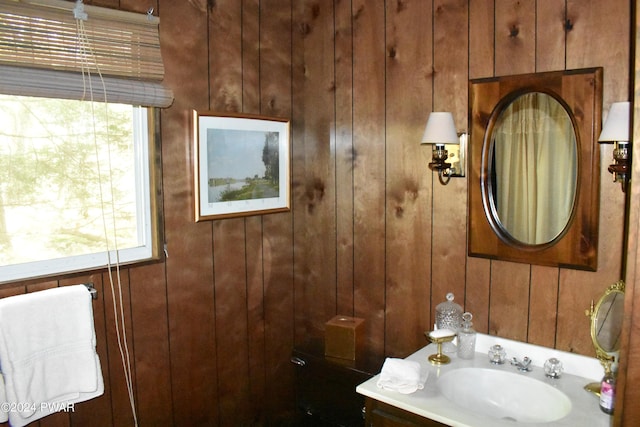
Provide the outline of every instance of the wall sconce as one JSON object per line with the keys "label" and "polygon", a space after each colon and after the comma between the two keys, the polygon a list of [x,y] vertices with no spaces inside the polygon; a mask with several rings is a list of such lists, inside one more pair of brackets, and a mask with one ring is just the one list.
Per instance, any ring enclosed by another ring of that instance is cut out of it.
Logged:
{"label": "wall sconce", "polygon": [[622,190],[625,193],[630,176],[629,175],[630,164],[629,159],[630,144],[629,131],[630,124],[629,120],[630,114],[630,102],[616,102],[612,104],[600,135],[598,139],[599,143],[614,143],[613,157],[616,162],[608,167],[608,171],[613,174],[614,182],[621,182]]}
{"label": "wall sconce", "polygon": [[465,177],[465,156],[466,134],[458,135],[454,123],[452,113],[448,112],[431,112],[429,116],[421,142],[423,144],[433,144],[432,161],[429,165],[430,170],[437,170],[439,180],[442,185],[447,185],[451,177]]}

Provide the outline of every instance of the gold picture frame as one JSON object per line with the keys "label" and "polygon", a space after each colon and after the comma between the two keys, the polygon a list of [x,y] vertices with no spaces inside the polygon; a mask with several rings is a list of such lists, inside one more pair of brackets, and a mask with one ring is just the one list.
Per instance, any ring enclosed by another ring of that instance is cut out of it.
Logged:
{"label": "gold picture frame", "polygon": [[194,152],[194,177],[195,221],[211,220],[242,216],[258,215],[290,211],[290,123],[288,119],[255,115],[200,112],[193,110]]}

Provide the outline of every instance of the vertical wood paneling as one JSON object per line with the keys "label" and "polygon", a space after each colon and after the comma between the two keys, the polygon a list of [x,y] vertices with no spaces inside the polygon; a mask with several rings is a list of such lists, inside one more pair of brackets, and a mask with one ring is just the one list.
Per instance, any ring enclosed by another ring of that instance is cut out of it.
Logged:
{"label": "vertical wood paneling", "polygon": [[216,354],[225,363],[217,365],[218,379],[218,389],[221,425],[232,425],[236,422],[246,424],[250,415],[248,356],[247,296],[245,255],[246,247],[242,244],[245,240],[244,218],[214,221],[214,255],[213,259],[215,286],[216,346]]}
{"label": "vertical wood paneling", "polygon": [[96,6],[111,8],[115,8],[115,9],[119,8],[119,6],[120,0],[88,0],[84,3],[86,4]]}
{"label": "vertical wood paneling", "polygon": [[209,80],[209,93],[210,99],[209,108],[215,111],[230,112],[242,112],[243,88],[242,62],[243,58],[242,43],[242,2],[230,0],[221,0],[213,3],[209,24],[209,48],[208,52],[209,64],[208,74]]}
{"label": "vertical wood paneling", "polygon": [[[260,0],[242,0],[242,94],[242,111],[246,113],[260,114],[260,94],[261,90],[260,77],[260,61],[261,57],[260,30]],[[261,219],[259,217],[252,219]]]}
{"label": "vertical wood paneling", "polygon": [[[249,388],[249,401],[250,411],[247,417],[253,423],[258,423],[265,418],[263,404],[266,392],[265,341],[264,281],[263,220],[262,216],[245,217],[246,260],[247,324],[248,333],[247,337]],[[260,66],[261,55],[260,30],[260,0],[242,0],[242,112],[260,114],[261,101]]]}
{"label": "vertical wood paneling", "polygon": [[293,294],[294,290],[293,269],[293,255],[291,249],[293,245],[291,215],[287,214],[277,217],[265,218],[263,245],[264,243],[265,270],[264,275],[265,297],[264,301],[266,322],[265,340],[266,396],[263,408],[269,415],[274,416],[283,408],[289,409],[293,406],[294,400],[293,372],[290,360],[291,351],[294,345],[294,303]]}
{"label": "vertical wood paneling", "polygon": [[[290,348],[310,335],[321,336],[328,315],[338,312],[365,317],[367,349],[380,354],[404,355],[425,343],[419,334],[431,324],[432,309],[451,290],[472,314],[478,331],[593,355],[584,309],[621,275],[624,196],[605,168],[611,160],[611,146],[602,146],[599,263],[595,273],[466,257],[466,177],[442,187],[426,167],[430,156],[417,142],[430,109],[453,111],[460,132],[467,126],[467,79],[556,69],[604,66],[604,107],[628,97],[629,1],[567,0],[566,19],[572,23],[564,32],[564,1],[454,0],[383,2],[372,0],[260,0],[152,1],[161,17],[161,37],[167,84],[174,90],[175,104],[161,112],[164,220],[168,259],[156,264],[132,267],[123,272],[124,305],[140,425],[265,425],[293,406],[293,371],[289,362]],[[254,112],[292,118],[293,211],[289,213],[198,223],[193,221],[190,109]],[[105,382],[105,396],[77,405],[75,413],[51,416],[35,425],[131,425],[131,417],[113,325],[112,301],[102,273],[54,281],[1,287],[0,298],[86,279],[95,282],[100,298],[94,302],[95,327]],[[149,6],[132,0],[86,2],[142,12]],[[631,425],[638,418],[633,388],[625,397],[624,421]],[[638,326],[631,322],[629,348],[636,354]]]}
{"label": "vertical wood paneling", "polygon": [[[293,214],[289,213],[265,216],[263,231],[264,277],[265,349],[266,395],[262,406],[269,419],[277,418],[278,412],[292,407],[294,400],[293,371],[289,360],[294,342],[294,303]],[[292,26],[293,0],[262,0],[260,4],[261,28],[260,42],[261,46],[261,113],[282,117],[292,117]]]}
{"label": "vertical wood paneling", "polygon": [[[434,0],[433,13],[433,85],[434,111],[449,111],[453,113],[457,131],[460,133],[468,130],[467,121],[467,98],[459,94],[465,94],[468,86],[469,72],[469,65],[468,54],[469,46],[468,31],[450,31],[454,28],[459,28],[461,24],[469,22],[468,0]],[[459,193],[462,199],[460,206],[465,207],[464,192]],[[465,180],[452,180],[462,182],[461,187],[466,190]]]}
{"label": "vertical wood paneling", "polygon": [[494,75],[495,51],[495,35],[494,31],[495,21],[495,0],[476,0],[469,2],[469,63],[469,78],[472,79],[486,77],[490,77]]}
{"label": "vertical wood paneling", "polygon": [[[154,264],[128,270],[131,319],[131,337],[130,359],[135,367],[135,376],[134,380],[136,396],[135,401],[137,420],[140,425],[158,425],[171,420],[173,415],[167,308],[168,308],[165,264]],[[159,14],[158,0],[150,2],[140,2],[136,0],[120,0],[119,9],[133,12],[144,13],[153,8],[155,17]],[[90,417],[84,422],[76,422],[74,417],[73,422],[79,425],[89,424]],[[94,419],[98,417],[97,413],[87,414]],[[99,295],[104,295],[103,289],[98,289]],[[134,301],[144,301],[144,304],[135,304]],[[156,154],[161,161],[159,149]],[[106,416],[101,418],[106,420],[111,418]],[[157,129],[160,123],[155,123]]]}
{"label": "vertical wood paneling", "polygon": [[305,140],[304,135],[305,121],[305,87],[306,83],[305,68],[305,57],[304,52],[306,28],[306,2],[293,2],[292,7],[292,37],[291,41],[292,51],[292,72],[291,77],[292,97],[291,114],[292,154],[291,175],[292,184],[291,189],[293,221],[293,239],[292,250],[294,258],[293,266],[294,270],[294,336],[296,342],[303,342],[307,337],[308,325],[305,318],[306,293],[302,287],[305,281],[300,279],[300,267],[296,261],[300,256],[301,250],[297,231],[300,227],[299,221],[295,219],[298,211],[305,208],[299,206],[300,195],[304,188],[302,184],[305,180]]}
{"label": "vertical wood paneling", "polygon": [[565,2],[554,0],[538,0],[536,3],[536,72],[554,71],[564,69],[565,65],[565,54],[566,50],[565,39],[565,25],[570,26],[571,22],[566,17],[566,9]]}
{"label": "vertical wood paneling", "polygon": [[535,72],[535,2],[531,2],[515,0],[495,0],[495,7],[496,15],[495,22],[495,75],[501,76]]}
{"label": "vertical wood paneling", "polygon": [[266,382],[265,349],[265,336],[264,277],[264,253],[262,240],[263,226],[261,218],[247,218],[246,223],[247,279],[247,317],[248,334],[247,339],[250,388],[250,403],[253,419],[262,419],[264,409],[261,403],[264,399]]}
{"label": "vertical wood paneling", "polygon": [[302,161],[303,173],[296,177],[296,182],[295,217],[296,249],[295,258],[297,290],[303,298],[303,315],[310,328],[306,331],[313,336],[321,336],[325,323],[336,314],[336,295],[335,280],[336,262],[335,205],[335,141],[333,137],[333,126],[335,114],[334,53],[333,2],[309,3],[303,11],[302,33],[304,45],[304,110],[303,117],[304,125]]}
{"label": "vertical wood paneling", "polygon": [[66,427],[70,426],[70,414],[63,412],[58,412],[50,415],[33,423],[37,427]]}
{"label": "vertical wood paneling", "polygon": [[467,261],[465,302],[464,309],[472,313],[474,327],[478,333],[489,333],[489,310],[488,310],[490,298],[491,274],[491,261],[482,258],[468,257]]}
{"label": "vertical wood paneling", "polygon": [[385,307],[385,161],[385,54],[384,25],[384,3],[373,0],[352,0],[353,14],[354,71],[353,89],[354,109],[353,118],[354,170],[354,275],[355,279],[354,302],[356,315],[366,319],[366,342],[369,349],[379,354],[384,353]]}
{"label": "vertical wood paneling", "polygon": [[493,261],[491,275],[491,289],[489,309],[489,334],[520,341],[527,341],[527,333],[530,292],[529,286],[530,278],[530,266],[526,264],[519,264],[503,261]]}
{"label": "vertical wood paneling", "polygon": [[[640,387],[636,387],[640,379],[640,255],[639,251],[640,233],[640,186],[636,184],[640,181],[640,162],[636,162],[632,165],[631,178],[632,183],[628,190],[628,233],[625,296],[625,312],[620,355],[620,366],[618,376],[618,386],[616,390],[614,425],[618,427],[640,425],[640,412],[637,408],[640,400]],[[635,5],[632,9],[632,15],[635,19],[633,24],[631,37],[634,43],[633,80],[632,108],[631,113],[633,141],[640,141],[640,9]],[[632,150],[632,158],[640,159],[640,144],[634,143]]]}
{"label": "vertical wood paneling", "polygon": [[[292,0],[260,0],[260,96],[261,113],[270,116],[291,118],[292,90],[291,86],[292,60]],[[286,218],[286,214],[281,217]]]}
{"label": "vertical wood paneling", "polygon": [[[636,404],[640,398],[639,388],[634,386],[640,379],[640,351],[640,309],[640,257],[639,253],[640,219],[639,220],[640,187],[632,184],[629,189],[629,197],[627,201],[628,227],[628,237],[626,265],[626,282],[625,313],[621,351],[621,364],[619,378],[620,386],[617,392],[615,422],[615,426],[628,425],[635,425],[640,423],[640,412],[636,409]],[[633,80],[632,116],[633,130],[632,136],[634,141],[640,140],[640,40],[640,10],[634,3],[631,14],[634,18],[631,37],[635,51],[633,65],[634,69]],[[636,162],[632,168],[631,182],[638,182],[640,178],[640,163]],[[640,144],[634,144],[632,158],[640,159]]]}
{"label": "vertical wood paneling", "polygon": [[[246,247],[245,218],[236,218],[213,222],[213,259],[215,303],[214,307],[216,330],[216,355],[225,362],[217,365],[219,418],[220,425],[248,424],[251,415],[250,407],[248,327]],[[209,51],[210,99],[210,108],[215,111],[242,112],[243,100],[243,16],[242,2],[228,0],[216,2],[210,23]]]}
{"label": "vertical wood paneling", "polygon": [[431,242],[427,233],[416,233],[415,230],[428,230],[430,225],[430,180],[425,165],[425,148],[420,143],[428,112],[431,108],[432,51],[430,42],[432,35],[430,22],[431,6],[425,2],[388,3],[386,13],[386,43],[387,47],[386,84],[386,143],[388,147],[386,166],[387,194],[386,243],[387,263],[385,329],[385,354],[405,357],[425,344],[424,330],[429,330],[430,316],[429,308],[430,292],[428,281],[430,270]]}
{"label": "vertical wood paneling", "polygon": [[[133,329],[133,347],[129,350],[134,352],[131,358],[135,361],[136,387],[136,404],[138,415],[138,421],[140,425],[160,425],[170,420],[173,413],[169,342],[168,336],[167,299],[164,264],[154,264],[130,270],[131,322]],[[134,302],[144,300],[143,304]]]}
{"label": "vertical wood paneling", "polygon": [[147,13],[149,9],[153,8],[153,15],[158,17],[158,0],[152,0],[145,2],[141,2],[137,0],[118,0],[116,1],[112,1],[116,4],[107,7],[117,8],[121,10],[140,13]]}
{"label": "vertical wood paneling", "polygon": [[218,419],[217,370],[213,280],[212,232],[210,223],[193,223],[192,166],[190,109],[209,109],[208,76],[209,67],[207,41],[207,1],[180,2],[161,0],[159,4],[161,19],[160,33],[165,67],[165,82],[173,89],[175,98],[173,105],[161,113],[165,235],[168,255],[166,266],[173,409],[172,425],[181,426],[215,424]]}
{"label": "vertical wood paneling", "polygon": [[[441,185],[435,173],[431,173],[433,181],[432,188],[433,196],[431,237],[433,242],[432,257],[432,313],[430,325],[435,322],[435,307],[444,300],[447,293],[452,292],[456,297],[455,302],[465,306],[465,270],[466,255],[467,179],[452,178],[446,186]],[[457,95],[466,92],[468,85],[468,34],[464,32],[450,32],[462,22],[468,22],[468,2],[457,0],[436,0],[433,7],[434,43],[433,107],[434,111],[447,111],[452,112],[458,133],[467,132],[467,99]]]}
{"label": "vertical wood paneling", "polygon": [[559,269],[554,267],[538,266],[531,266],[531,273],[530,302],[530,308],[528,322],[528,342],[539,345],[554,348],[556,343],[555,340],[557,329],[558,289],[558,285]]}
{"label": "vertical wood paneling", "polygon": [[[572,270],[562,270],[559,283],[560,289],[558,311],[558,330],[556,343],[558,348],[590,355],[594,355],[589,330],[575,325],[586,325],[582,312],[589,307],[591,300],[597,300],[608,286],[622,277],[621,266],[624,225],[624,196],[618,184],[614,184],[606,166],[612,162],[611,145],[600,144],[601,175],[600,180],[600,236],[598,248],[598,270],[594,273]],[[575,24],[567,34],[567,69],[604,65],[603,82],[603,119],[612,102],[628,100],[629,59],[630,39],[629,6],[628,2],[617,2],[606,5],[596,1],[583,2],[570,0],[567,3],[567,17]],[[599,34],[594,34],[594,28],[612,28],[617,27],[616,31],[603,31]]]}
{"label": "vertical wood paneling", "polygon": [[293,259],[292,249],[293,243],[291,214],[284,214],[277,217],[265,217],[263,243],[264,247],[265,267],[264,277],[265,297],[264,301],[266,324],[265,339],[266,397],[263,407],[269,416],[275,416],[284,408],[289,409],[293,406],[294,400],[293,370],[290,361],[291,351],[294,345],[294,301],[293,294],[294,290]]}
{"label": "vertical wood paneling", "polygon": [[[604,3],[597,0],[567,0],[567,17],[573,24],[571,30],[567,32],[567,69],[600,66],[604,66],[604,104],[606,110],[610,102],[629,99],[629,74],[630,32],[631,22],[629,2],[619,1]],[[605,29],[615,27],[615,31],[606,31]]]}
{"label": "vertical wood paneling", "polygon": [[[131,304],[129,290],[129,270],[123,270],[118,273],[115,268],[111,274],[105,273],[102,278],[103,286],[107,349],[107,358],[101,362],[104,367],[108,364],[110,373],[111,407],[114,425],[127,425],[133,423],[133,417],[125,375],[125,368],[133,383],[132,387],[136,388],[135,379],[135,366],[132,354],[134,350],[132,336]],[[87,279],[79,283],[84,283],[91,280]],[[67,283],[78,283],[76,280]]]}
{"label": "vertical wood paneling", "polygon": [[15,286],[7,286],[0,288],[0,298],[10,297],[11,296],[20,295],[26,293],[26,286],[22,285],[19,285]]}
{"label": "vertical wood paneling", "polygon": [[[469,1],[469,79],[489,77],[494,75],[495,54],[494,33],[495,17],[494,0]],[[466,272],[465,309],[473,314],[474,327],[479,333],[489,333],[489,308],[491,279],[491,261],[486,259],[467,257]],[[471,128],[468,122],[470,134],[481,130]],[[472,157],[468,151],[468,158]],[[466,173],[470,173],[470,166]],[[470,201],[467,197],[467,206]],[[472,108],[468,104],[467,109]]]}
{"label": "vertical wood paneling", "polygon": [[353,142],[353,48],[352,43],[353,37],[351,1],[336,1],[334,4],[335,12],[335,117],[336,183],[336,286],[337,294],[336,309],[339,314],[353,315],[354,309],[354,273],[352,268],[354,260],[354,225],[353,172],[355,157]]}

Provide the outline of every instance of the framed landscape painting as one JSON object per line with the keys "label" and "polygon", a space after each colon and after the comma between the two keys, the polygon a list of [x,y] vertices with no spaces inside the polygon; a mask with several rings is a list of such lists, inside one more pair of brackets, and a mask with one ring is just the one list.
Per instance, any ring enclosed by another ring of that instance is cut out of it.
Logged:
{"label": "framed landscape painting", "polygon": [[238,115],[193,111],[194,133],[194,170],[195,220],[198,221],[281,212],[290,210],[290,122],[286,119],[252,115]]}

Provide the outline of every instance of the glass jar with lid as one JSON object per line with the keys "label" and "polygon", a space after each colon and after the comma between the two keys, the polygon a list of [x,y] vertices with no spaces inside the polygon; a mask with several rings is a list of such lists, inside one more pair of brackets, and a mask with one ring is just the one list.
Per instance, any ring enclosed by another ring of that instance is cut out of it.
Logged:
{"label": "glass jar with lid", "polygon": [[[461,306],[454,302],[454,293],[447,293],[446,297],[446,301],[441,303],[436,306],[436,329],[450,329],[457,333],[461,325],[463,311]],[[450,342],[443,345],[443,351],[447,352],[451,352],[455,351],[455,345]]]}

